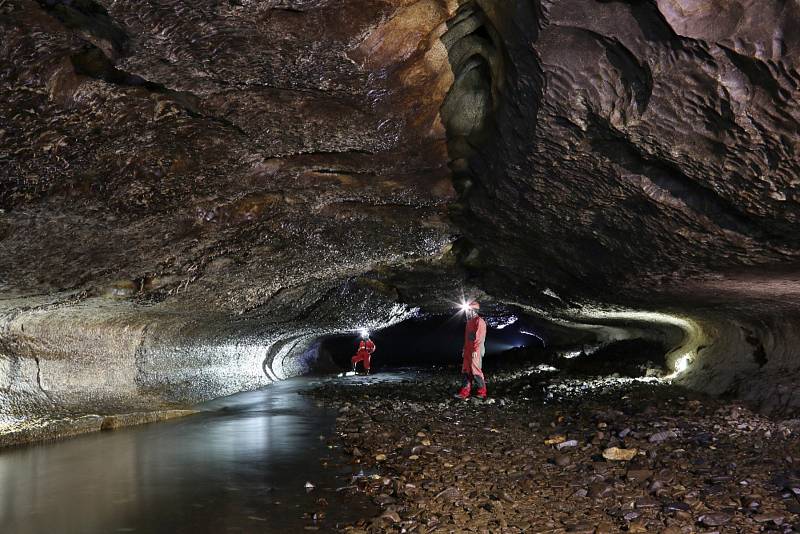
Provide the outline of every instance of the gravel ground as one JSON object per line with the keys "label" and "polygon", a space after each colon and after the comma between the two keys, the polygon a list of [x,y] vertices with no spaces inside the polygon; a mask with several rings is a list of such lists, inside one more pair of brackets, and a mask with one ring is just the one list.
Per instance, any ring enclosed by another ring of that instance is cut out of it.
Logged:
{"label": "gravel ground", "polygon": [[800,532],[800,420],[768,420],[739,404],[705,398],[657,379],[579,378],[535,367],[489,376],[490,399],[462,401],[452,398],[457,386],[456,370],[408,371],[366,377],[354,376],[323,382],[309,393],[320,401],[338,407],[337,434],[329,443],[364,469],[339,491],[367,494],[379,508],[379,514],[342,527],[347,532],[575,532],[584,533],[639,532],[685,533],[694,532]]}

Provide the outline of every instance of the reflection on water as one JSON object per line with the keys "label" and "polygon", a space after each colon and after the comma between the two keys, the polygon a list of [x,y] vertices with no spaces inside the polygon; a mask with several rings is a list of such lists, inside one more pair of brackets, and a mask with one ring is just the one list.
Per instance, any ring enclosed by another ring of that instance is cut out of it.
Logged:
{"label": "reflection on water", "polygon": [[[303,514],[323,510],[327,513],[321,529],[330,528],[338,521],[363,515],[365,503],[344,503],[335,490],[337,483],[334,471],[320,468],[320,458],[330,454],[319,436],[333,432],[334,412],[318,407],[296,391],[308,384],[308,379],[291,379],[257,391],[220,399],[203,406],[209,411],[183,419],[79,437],[69,440],[0,452],[0,533],[199,532],[294,532],[314,523]],[[307,494],[304,482],[312,481],[318,488]],[[331,505],[322,507],[315,501],[323,496]]]}

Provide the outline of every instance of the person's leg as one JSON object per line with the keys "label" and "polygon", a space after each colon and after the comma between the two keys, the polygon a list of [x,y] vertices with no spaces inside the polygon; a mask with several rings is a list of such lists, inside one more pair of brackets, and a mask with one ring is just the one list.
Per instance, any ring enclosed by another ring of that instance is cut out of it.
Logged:
{"label": "person's leg", "polygon": [[353,371],[355,372],[357,369],[357,364],[361,359],[359,355],[357,354],[351,358],[352,368]]}
{"label": "person's leg", "polygon": [[363,358],[363,363],[366,374],[370,374],[370,362],[371,358],[370,355],[365,355],[364,360]]}
{"label": "person's leg", "polygon": [[475,376],[474,374],[474,384],[477,390],[485,389],[486,386],[484,377],[476,374]]}
{"label": "person's leg", "polygon": [[473,377],[476,389],[476,395],[481,398],[486,398],[487,394],[485,379],[482,369],[482,351],[476,355],[471,360],[471,367],[470,371]]}
{"label": "person's leg", "polygon": [[462,363],[462,374],[463,376],[462,385],[456,396],[462,399],[467,399],[470,395],[472,380],[470,373],[471,363],[470,365],[469,359],[470,355],[464,353]]}
{"label": "person's leg", "polygon": [[462,386],[458,393],[457,392],[456,397],[463,399],[467,399],[470,395],[472,387],[472,378],[470,374],[464,373],[463,375]]}

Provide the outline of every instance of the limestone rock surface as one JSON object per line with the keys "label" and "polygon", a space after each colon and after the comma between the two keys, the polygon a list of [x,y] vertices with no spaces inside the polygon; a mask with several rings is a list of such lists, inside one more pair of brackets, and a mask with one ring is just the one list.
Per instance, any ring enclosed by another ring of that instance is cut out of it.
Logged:
{"label": "limestone rock surface", "polygon": [[[790,383],[799,369],[793,342],[797,313],[800,198],[798,28],[800,9],[794,2],[691,0],[322,0],[216,1],[6,0],[0,4],[0,403],[6,425],[40,414],[137,412],[145,406],[175,408],[305,371],[316,362],[316,340],[327,334],[390,324],[417,312],[444,311],[462,288],[482,296],[492,310],[544,312],[620,335],[644,329],[657,311],[670,325],[685,324],[694,364],[681,379],[690,386],[740,395],[771,409],[800,405],[785,387],[779,402],[764,384]],[[586,313],[590,308],[631,312],[611,316]]]}

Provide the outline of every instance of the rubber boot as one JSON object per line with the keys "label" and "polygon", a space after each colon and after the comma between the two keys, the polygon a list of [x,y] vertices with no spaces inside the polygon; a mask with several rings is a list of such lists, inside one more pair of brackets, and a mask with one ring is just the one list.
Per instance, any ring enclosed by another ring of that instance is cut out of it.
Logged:
{"label": "rubber boot", "polygon": [[463,386],[455,396],[456,398],[460,398],[462,400],[466,400],[469,398],[471,389],[471,385],[469,382],[467,385]]}
{"label": "rubber boot", "polygon": [[486,399],[487,397],[487,389],[485,385],[484,386],[477,389],[476,396],[481,399]]}

